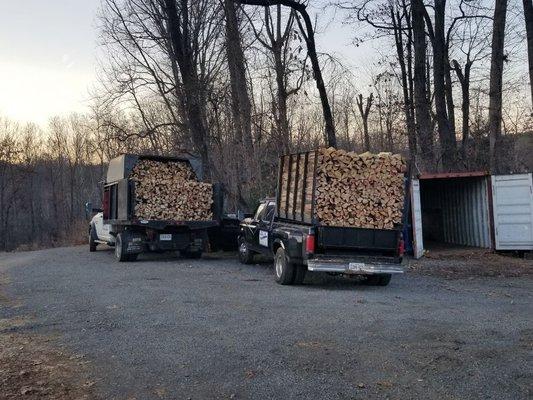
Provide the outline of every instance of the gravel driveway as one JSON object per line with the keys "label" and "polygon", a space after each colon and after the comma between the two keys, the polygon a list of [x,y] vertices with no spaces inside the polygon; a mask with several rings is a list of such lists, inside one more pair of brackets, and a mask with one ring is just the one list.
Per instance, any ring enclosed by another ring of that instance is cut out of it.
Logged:
{"label": "gravel driveway", "polygon": [[318,275],[308,277],[304,286],[288,287],[275,284],[269,263],[245,266],[230,257],[188,260],[156,255],[143,256],[136,263],[116,263],[109,249],[90,254],[84,246],[20,253],[0,254],[0,273],[4,274],[4,294],[11,301],[0,303],[0,319],[31,317],[32,323],[10,330],[11,333],[52,335],[71,352],[90,361],[90,373],[97,395],[103,398],[132,399],[518,399],[533,398],[533,281],[532,277],[448,280],[412,272],[393,279],[389,287],[369,287],[347,279]]}

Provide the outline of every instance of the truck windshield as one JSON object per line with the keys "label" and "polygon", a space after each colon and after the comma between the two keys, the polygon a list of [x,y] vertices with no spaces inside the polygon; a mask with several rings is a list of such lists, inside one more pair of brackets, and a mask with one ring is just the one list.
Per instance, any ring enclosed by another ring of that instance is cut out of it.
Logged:
{"label": "truck windshield", "polygon": [[265,210],[265,211],[261,217],[262,220],[266,222],[271,222],[275,212],[275,208],[276,204],[273,202],[269,202]]}
{"label": "truck windshield", "polygon": [[266,207],[266,203],[261,203],[257,209],[256,214],[255,212],[254,220],[260,220],[264,212]]}

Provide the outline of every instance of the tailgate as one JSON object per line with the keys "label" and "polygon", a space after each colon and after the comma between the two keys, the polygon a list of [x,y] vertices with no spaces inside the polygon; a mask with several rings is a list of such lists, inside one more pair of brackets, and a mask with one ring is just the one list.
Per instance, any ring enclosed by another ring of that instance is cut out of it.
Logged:
{"label": "tailgate", "polygon": [[318,226],[316,230],[317,238],[317,247],[323,251],[332,250],[340,250],[347,251],[354,250],[376,252],[396,253],[401,233],[400,229],[390,229],[392,230],[343,227]]}

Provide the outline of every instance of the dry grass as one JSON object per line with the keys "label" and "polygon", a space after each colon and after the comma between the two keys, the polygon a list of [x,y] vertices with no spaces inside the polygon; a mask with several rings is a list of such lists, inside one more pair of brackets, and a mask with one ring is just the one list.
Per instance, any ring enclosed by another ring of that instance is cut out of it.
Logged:
{"label": "dry grass", "polygon": [[48,248],[81,245],[88,243],[88,222],[84,220],[78,220],[71,225],[69,230],[61,234],[58,238],[45,242],[32,242],[19,245],[14,251],[31,251],[40,250]]}

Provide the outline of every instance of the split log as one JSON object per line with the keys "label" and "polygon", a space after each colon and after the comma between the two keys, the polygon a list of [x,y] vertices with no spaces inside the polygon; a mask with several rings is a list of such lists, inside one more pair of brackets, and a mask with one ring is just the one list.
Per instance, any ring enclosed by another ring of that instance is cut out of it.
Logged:
{"label": "split log", "polygon": [[198,182],[193,171],[187,162],[165,162],[150,160],[140,160],[132,170],[131,178],[135,183],[135,197],[136,201],[134,214],[137,219],[152,220],[195,221],[204,221],[213,219],[212,209],[213,197],[212,184]]}

